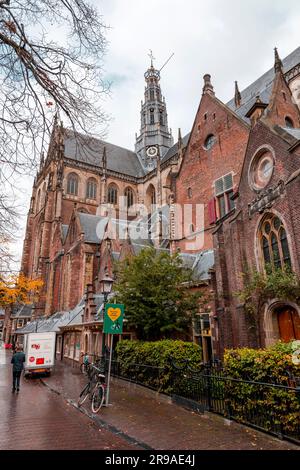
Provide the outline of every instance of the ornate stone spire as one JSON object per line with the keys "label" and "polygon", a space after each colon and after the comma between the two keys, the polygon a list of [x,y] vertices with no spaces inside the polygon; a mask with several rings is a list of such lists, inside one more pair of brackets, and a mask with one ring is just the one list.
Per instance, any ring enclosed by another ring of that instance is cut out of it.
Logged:
{"label": "ornate stone spire", "polygon": [[105,145],[103,149],[102,162],[102,167],[101,188],[101,195],[100,197],[101,203],[100,215],[105,216],[106,214],[106,208],[101,206],[103,205],[102,204],[105,205],[107,201],[107,160],[106,151],[106,147]]}
{"label": "ornate stone spire", "polygon": [[150,57],[151,61],[150,66],[144,74],[146,85],[144,95],[144,101],[141,102],[141,121],[140,134],[136,139],[135,150],[139,157],[144,167],[148,169],[153,169],[156,165],[156,158],[158,154],[162,158],[170,147],[174,144],[171,132],[168,127],[168,118],[166,104],[161,92],[160,81],[160,73],[153,65],[154,58],[151,51]]}
{"label": "ornate stone spire", "polygon": [[203,76],[204,81],[203,94],[209,94],[214,95],[214,89],[211,82],[211,75],[207,74]]}
{"label": "ornate stone spire", "polygon": [[239,82],[235,81],[235,94],[234,99],[236,108],[239,108],[241,105],[241,94],[239,90],[238,83]]}
{"label": "ornate stone spire", "polygon": [[275,63],[274,65],[275,73],[282,73],[283,71],[283,65],[281,59],[280,59],[278,51],[276,47],[274,48],[275,54]]}
{"label": "ornate stone spire", "polygon": [[178,128],[178,147],[179,151],[181,149],[183,145],[181,133],[181,128]]}
{"label": "ornate stone spire", "polygon": [[107,158],[106,151],[106,147],[105,145],[103,149],[102,162],[102,167],[104,172],[106,172],[107,168]]}

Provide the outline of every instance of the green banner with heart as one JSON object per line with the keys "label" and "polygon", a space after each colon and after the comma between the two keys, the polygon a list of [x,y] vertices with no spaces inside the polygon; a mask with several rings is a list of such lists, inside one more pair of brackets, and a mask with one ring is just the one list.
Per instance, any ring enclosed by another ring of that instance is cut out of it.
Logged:
{"label": "green banner with heart", "polygon": [[106,304],[105,308],[104,323],[103,332],[107,334],[122,334],[123,330],[124,308],[124,304]]}

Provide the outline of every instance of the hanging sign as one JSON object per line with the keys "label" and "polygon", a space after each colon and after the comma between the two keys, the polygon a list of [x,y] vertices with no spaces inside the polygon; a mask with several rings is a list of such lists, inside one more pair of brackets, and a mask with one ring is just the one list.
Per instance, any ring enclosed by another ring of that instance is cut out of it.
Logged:
{"label": "hanging sign", "polygon": [[107,334],[122,334],[123,330],[124,308],[124,304],[106,304],[105,309],[104,321],[104,325],[103,332]]}

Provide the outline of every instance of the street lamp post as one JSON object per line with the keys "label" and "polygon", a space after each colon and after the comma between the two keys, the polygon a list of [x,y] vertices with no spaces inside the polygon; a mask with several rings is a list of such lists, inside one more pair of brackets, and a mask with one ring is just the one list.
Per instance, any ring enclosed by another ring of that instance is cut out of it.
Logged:
{"label": "street lamp post", "polygon": [[[112,288],[113,280],[106,272],[103,277],[100,281],[101,291],[104,297],[103,310],[103,325],[104,327],[104,322],[105,308],[107,303],[108,297],[108,296],[111,292]],[[105,344],[106,336],[104,332],[102,334],[102,356],[105,360]]]}

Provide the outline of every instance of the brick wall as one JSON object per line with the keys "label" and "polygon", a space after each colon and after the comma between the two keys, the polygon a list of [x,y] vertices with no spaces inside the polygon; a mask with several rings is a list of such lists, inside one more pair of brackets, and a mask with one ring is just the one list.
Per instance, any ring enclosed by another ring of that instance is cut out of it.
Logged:
{"label": "brick wall", "polygon": [[249,183],[249,171],[253,157],[261,147],[271,148],[274,154],[275,162],[274,172],[266,188],[275,188],[280,181],[287,182],[291,174],[299,169],[299,151],[289,152],[290,143],[278,136],[276,132],[260,120],[251,131],[239,188],[239,196],[236,201],[237,210],[235,214],[222,222],[214,234],[214,244],[216,251],[216,308],[220,311],[218,325],[221,331],[220,352],[226,347],[238,347],[245,346],[262,347],[266,346],[263,312],[259,312],[259,328],[254,328],[235,293],[242,288],[245,281],[241,274],[247,271],[257,269],[261,271],[263,264],[258,237],[258,231],[261,220],[269,212],[277,214],[283,222],[288,236],[289,249],[291,254],[293,269],[299,273],[300,225],[300,181],[299,177],[284,186],[283,193],[260,212],[249,215],[249,206],[259,194]]}
{"label": "brick wall", "polygon": [[[203,94],[194,123],[189,143],[185,153],[179,174],[176,181],[176,202],[182,204],[205,204],[205,213],[204,227],[205,231],[204,244],[200,249],[210,249],[213,245],[211,231],[212,227],[209,223],[208,214],[208,203],[215,194],[214,185],[215,180],[231,172],[233,173],[233,181],[234,185],[238,184],[249,133],[249,127],[239,119],[222,103],[214,96],[210,94]],[[206,138],[212,133],[216,138],[216,142],[210,150],[205,150],[204,146]],[[175,244],[184,252],[186,248],[186,237]],[[189,198],[188,191],[190,187],[192,194]],[[196,225],[195,218],[193,224]]]}

